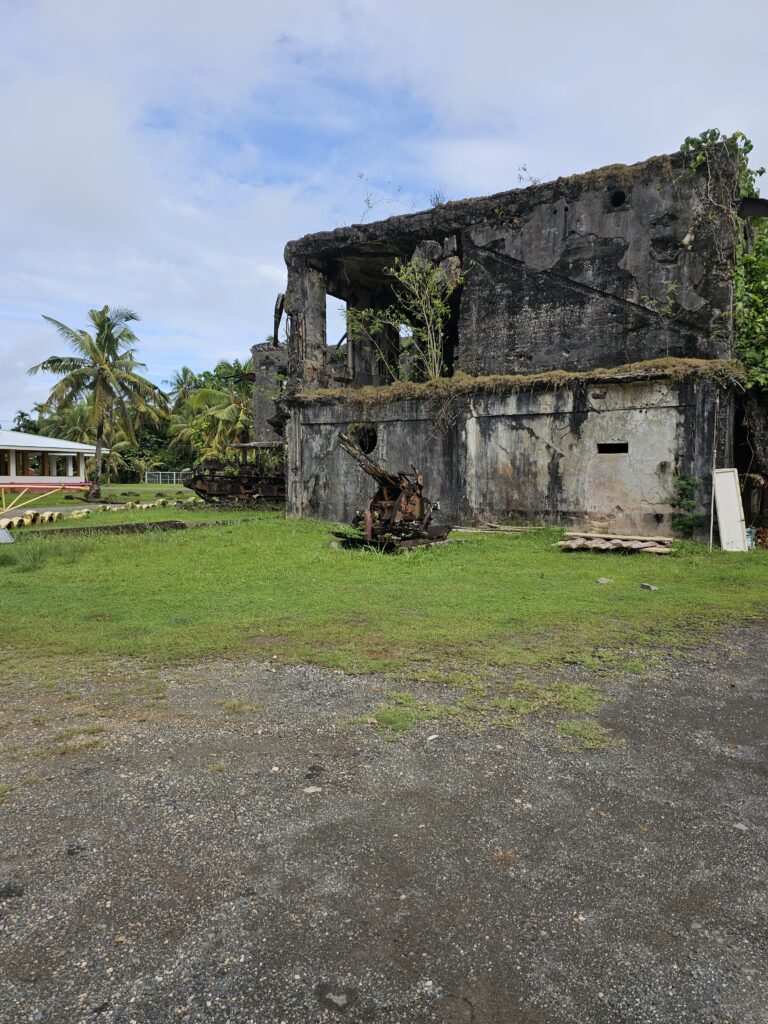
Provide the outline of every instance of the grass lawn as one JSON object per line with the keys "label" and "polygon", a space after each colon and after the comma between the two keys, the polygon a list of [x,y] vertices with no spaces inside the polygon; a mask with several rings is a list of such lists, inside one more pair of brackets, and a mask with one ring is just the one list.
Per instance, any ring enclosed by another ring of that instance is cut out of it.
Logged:
{"label": "grass lawn", "polygon": [[[106,503],[121,503],[130,501],[141,502],[151,502],[162,496],[170,501],[187,500],[193,496],[193,492],[183,486],[144,484],[104,484],[102,488],[102,501]],[[84,506],[83,495],[88,492],[78,491],[66,496],[64,492],[33,500],[21,510],[38,507],[67,507],[78,508]],[[7,491],[7,501],[19,492]],[[31,494],[26,494],[22,500],[26,501]]]}
{"label": "grass lawn", "polygon": [[[178,533],[37,538],[31,529],[13,545],[0,548],[0,610],[6,675],[35,669],[60,673],[65,665],[93,669],[116,659],[138,659],[153,667],[213,656],[273,657],[292,662],[307,661],[351,671],[384,671],[418,678],[470,683],[519,667],[569,663],[642,672],[657,649],[685,645],[730,623],[764,617],[768,608],[768,552],[709,555],[703,546],[683,544],[669,557],[566,553],[552,546],[561,533],[553,529],[516,535],[455,534],[448,544],[399,556],[329,548],[329,523],[287,520],[277,513],[200,511],[194,513],[165,509],[144,512],[95,514],[78,525],[179,517],[232,519],[227,525]],[[642,581],[658,586],[656,591],[641,590]],[[607,575],[615,582],[601,586],[596,580]]]}

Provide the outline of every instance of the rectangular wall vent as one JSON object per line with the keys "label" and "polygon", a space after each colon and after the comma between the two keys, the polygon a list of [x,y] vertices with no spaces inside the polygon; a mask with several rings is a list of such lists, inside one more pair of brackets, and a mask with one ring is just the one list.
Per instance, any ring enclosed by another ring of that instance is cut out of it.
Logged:
{"label": "rectangular wall vent", "polygon": [[608,442],[606,443],[597,443],[597,450],[599,454],[611,454],[628,453],[628,442]]}

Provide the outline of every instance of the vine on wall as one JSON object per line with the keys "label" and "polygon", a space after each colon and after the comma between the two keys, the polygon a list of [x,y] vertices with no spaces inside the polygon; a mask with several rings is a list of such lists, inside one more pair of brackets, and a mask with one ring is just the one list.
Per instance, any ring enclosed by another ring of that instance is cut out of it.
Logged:
{"label": "vine on wall", "polygon": [[[709,129],[696,136],[687,137],[680,148],[686,159],[685,177],[693,178],[701,171],[705,186],[705,198],[710,206],[726,215],[734,248],[734,273],[733,324],[737,354],[745,366],[747,388],[768,392],[768,228],[763,220],[758,220],[756,228],[739,216],[740,200],[758,197],[757,179],[765,173],[765,167],[750,168],[749,157],[754,145],[741,131],[726,137],[718,129]],[[732,187],[734,172],[736,188]]]}

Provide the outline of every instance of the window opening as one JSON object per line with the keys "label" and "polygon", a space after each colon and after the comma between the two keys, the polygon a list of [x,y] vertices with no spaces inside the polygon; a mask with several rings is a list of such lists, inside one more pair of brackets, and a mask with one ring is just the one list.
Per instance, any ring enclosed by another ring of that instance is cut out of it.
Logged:
{"label": "window opening", "polygon": [[326,293],[326,327],[328,362],[332,377],[338,383],[349,383],[352,378],[352,369],[351,352],[347,335],[346,312],[346,304],[336,296]]}

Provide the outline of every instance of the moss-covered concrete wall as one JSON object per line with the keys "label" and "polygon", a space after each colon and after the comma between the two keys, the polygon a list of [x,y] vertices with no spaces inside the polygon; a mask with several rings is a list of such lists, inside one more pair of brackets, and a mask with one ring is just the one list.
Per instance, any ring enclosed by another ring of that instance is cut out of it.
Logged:
{"label": "moss-covered concrete wall", "polygon": [[440,519],[455,524],[521,521],[553,522],[627,533],[662,535],[671,532],[669,499],[678,473],[699,479],[698,498],[704,513],[709,501],[716,407],[720,412],[718,444],[720,466],[732,460],[731,421],[727,392],[716,403],[717,384],[697,377],[687,380],[593,381],[554,390],[537,389],[503,394],[483,390],[481,381],[473,394],[429,400],[409,399],[365,408],[351,396],[316,402],[296,400],[289,404],[287,477],[289,514],[346,522],[369,502],[374,484],[338,446],[338,434],[364,421],[376,429],[376,444],[369,456],[391,470],[418,468],[425,474],[427,496],[440,502]]}
{"label": "moss-covered concrete wall", "polygon": [[[663,357],[729,358],[732,346],[731,289],[734,256],[733,227],[729,213],[708,201],[706,173],[687,174],[682,155],[656,157],[632,166],[617,165],[487,197],[452,202],[428,211],[306,236],[286,246],[288,281],[285,307],[291,318],[292,375],[305,387],[325,388],[336,379],[325,340],[325,292],[355,307],[381,306],[393,301],[387,269],[398,258],[409,260],[414,254],[463,273],[464,283],[451,299],[453,313],[446,327],[446,362],[468,374],[531,373],[547,369],[586,370]],[[383,368],[377,378],[363,340],[354,340],[349,355],[349,384],[387,383]],[[734,168],[726,162],[721,170],[727,187],[736,190]]]}

